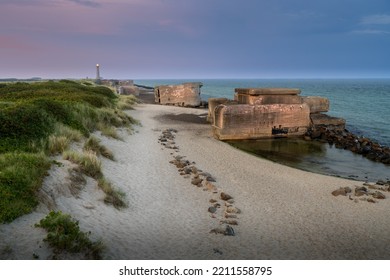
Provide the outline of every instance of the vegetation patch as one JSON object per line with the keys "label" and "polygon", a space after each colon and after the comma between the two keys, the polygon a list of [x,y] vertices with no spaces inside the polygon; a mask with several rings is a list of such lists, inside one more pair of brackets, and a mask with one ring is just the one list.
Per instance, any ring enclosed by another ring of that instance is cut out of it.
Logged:
{"label": "vegetation patch", "polygon": [[106,195],[104,202],[108,204],[112,204],[114,207],[118,209],[127,207],[127,205],[125,201],[124,200],[125,195],[124,193],[114,189],[111,183],[106,180],[107,179],[101,178],[97,181],[99,186],[103,191]]}
{"label": "vegetation patch", "polygon": [[73,151],[65,151],[63,154],[63,158],[79,165],[83,173],[91,177],[92,177],[98,181],[98,185],[101,189],[106,195],[104,202],[113,205],[116,209],[127,207],[127,205],[124,199],[125,194],[117,190],[115,190],[111,183],[105,179],[101,171],[101,162],[94,151],[90,150],[87,150],[82,153],[77,152]]}
{"label": "vegetation patch", "polygon": [[[95,154],[100,154],[109,158],[113,157],[111,152],[102,147],[95,151],[91,148],[81,154],[66,152],[72,142],[79,141],[85,137],[89,137],[92,132],[101,129],[103,134],[119,139],[116,128],[123,126],[129,128],[138,122],[117,108],[120,102],[130,106],[132,98],[122,100],[108,88],[103,86],[97,86],[87,81],[78,82],[66,80],[56,82],[52,81],[28,83],[21,82],[0,84],[0,223],[9,222],[24,214],[31,212],[38,203],[35,195],[50,167],[49,155],[64,153],[66,158],[80,165],[82,172],[96,179],[102,178],[101,163]],[[126,105],[121,105],[124,109]]]}
{"label": "vegetation patch", "polygon": [[94,152],[99,155],[101,155],[111,160],[114,160],[114,156],[112,152],[107,148],[103,145],[102,145],[100,140],[97,138],[93,136],[90,136],[88,140],[85,142],[84,146],[84,150],[90,150]]}
{"label": "vegetation patch", "polygon": [[68,151],[70,150],[63,152],[63,158],[79,165],[80,166],[82,171],[87,175],[93,178],[98,179],[102,177],[103,175],[101,171],[101,162],[94,151],[89,150],[85,151],[82,153],[74,151]]}
{"label": "vegetation patch", "polygon": [[138,103],[138,99],[133,95],[121,95],[118,100],[117,105],[118,109],[123,110],[133,110],[134,108],[133,106]]}
{"label": "vegetation patch", "polygon": [[37,206],[38,202],[35,193],[39,189],[46,174],[50,167],[50,163],[46,156],[42,153],[38,154],[26,153],[19,152],[17,153],[10,153],[0,154],[0,223],[10,222],[20,216],[29,213]]}
{"label": "vegetation patch", "polygon": [[51,247],[53,247],[56,254],[64,253],[82,253],[88,259],[101,259],[102,257],[103,246],[101,241],[97,241],[95,242],[91,241],[89,237],[91,233],[89,231],[88,233],[80,231],[79,225],[78,221],[73,220],[70,215],[64,214],[60,211],[57,212],[51,211],[46,217],[39,222],[36,226],[46,229],[48,233],[44,241],[48,242]]}

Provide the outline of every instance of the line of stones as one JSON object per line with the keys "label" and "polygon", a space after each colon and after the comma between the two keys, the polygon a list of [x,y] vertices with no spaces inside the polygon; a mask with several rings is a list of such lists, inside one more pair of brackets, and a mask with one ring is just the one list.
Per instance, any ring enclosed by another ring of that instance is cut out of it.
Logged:
{"label": "line of stones", "polygon": [[168,149],[175,150],[171,154],[174,158],[169,162],[176,166],[179,172],[179,174],[185,178],[190,179],[191,185],[210,193],[212,197],[209,201],[210,205],[208,209],[211,218],[215,219],[219,218],[219,226],[211,230],[210,233],[220,234],[228,236],[233,236],[236,234],[233,226],[238,226],[238,216],[241,212],[241,210],[234,206],[234,200],[232,196],[226,193],[215,185],[216,180],[210,173],[202,171],[196,167],[195,163],[185,159],[185,157],[177,154],[179,152],[179,148],[176,144],[175,140],[175,136],[178,131],[174,129],[167,129],[163,131],[158,140],[161,145]]}
{"label": "line of stones", "polygon": [[374,184],[368,183],[364,183],[363,186],[355,186],[354,189],[347,187],[341,187],[338,189],[333,191],[332,194],[334,196],[344,196],[350,198],[348,199],[357,203],[360,201],[366,201],[372,203],[376,203],[380,200],[386,199],[386,195],[382,192],[390,192],[390,181],[385,182],[381,180]]}

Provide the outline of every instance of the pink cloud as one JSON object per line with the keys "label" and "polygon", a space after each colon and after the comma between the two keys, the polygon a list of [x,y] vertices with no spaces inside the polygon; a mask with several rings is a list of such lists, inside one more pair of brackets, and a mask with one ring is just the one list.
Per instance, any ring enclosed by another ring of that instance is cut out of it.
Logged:
{"label": "pink cloud", "polygon": [[0,35],[0,49],[20,50],[27,51],[36,49],[36,48],[33,43],[17,37],[16,36]]}

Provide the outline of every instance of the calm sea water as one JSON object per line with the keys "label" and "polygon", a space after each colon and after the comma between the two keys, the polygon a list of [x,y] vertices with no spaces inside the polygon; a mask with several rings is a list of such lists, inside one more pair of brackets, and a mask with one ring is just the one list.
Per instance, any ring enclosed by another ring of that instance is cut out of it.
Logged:
{"label": "calm sea water", "polygon": [[[328,98],[330,102],[330,108],[329,115],[346,119],[348,129],[358,135],[365,136],[374,140],[385,146],[390,146],[390,79],[287,79],[256,79],[202,80],[196,79],[194,80],[137,80],[135,83],[151,86],[166,84],[176,84],[184,82],[193,82],[198,81],[203,83],[202,92],[202,99],[206,100],[211,97],[220,97],[233,98],[235,88],[272,87],[279,87],[300,88],[303,96],[320,96]],[[359,179],[373,179],[380,178],[385,179],[390,177],[390,167],[385,167],[381,164],[371,164],[360,156],[352,155],[348,152],[325,146],[321,147],[321,153],[307,153],[300,157],[301,153],[297,147],[288,149],[289,153],[285,154],[286,149],[280,146],[286,145],[291,146],[282,142],[275,146],[260,143],[255,149],[256,144],[249,144],[250,148],[245,150],[282,163],[307,170],[344,177],[353,177]],[[290,160],[296,157],[300,160]],[[298,150],[292,154],[291,150]],[[356,161],[360,163],[354,167]]]}

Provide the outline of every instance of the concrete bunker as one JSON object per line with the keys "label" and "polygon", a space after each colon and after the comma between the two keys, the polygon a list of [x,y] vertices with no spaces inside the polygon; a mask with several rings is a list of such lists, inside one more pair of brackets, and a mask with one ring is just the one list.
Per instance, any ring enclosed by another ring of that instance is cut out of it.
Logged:
{"label": "concrete bunker", "polygon": [[309,129],[331,125],[335,128],[340,129],[345,129],[345,121],[342,119],[330,117],[322,113],[329,111],[329,102],[327,98],[313,96],[309,97],[300,97],[300,89],[280,88],[237,88],[235,91],[235,101],[224,99],[213,99],[209,100],[209,114],[208,119],[212,124],[214,136],[221,140],[236,140],[268,138],[291,137],[303,136],[307,133]]}
{"label": "concrete bunker", "polygon": [[200,90],[203,84],[199,82],[192,82],[190,83],[185,83],[177,85],[166,85],[156,86],[154,90],[155,99],[155,103],[166,105],[171,105],[187,107],[197,107],[201,106],[202,102],[200,96],[201,91]]}

